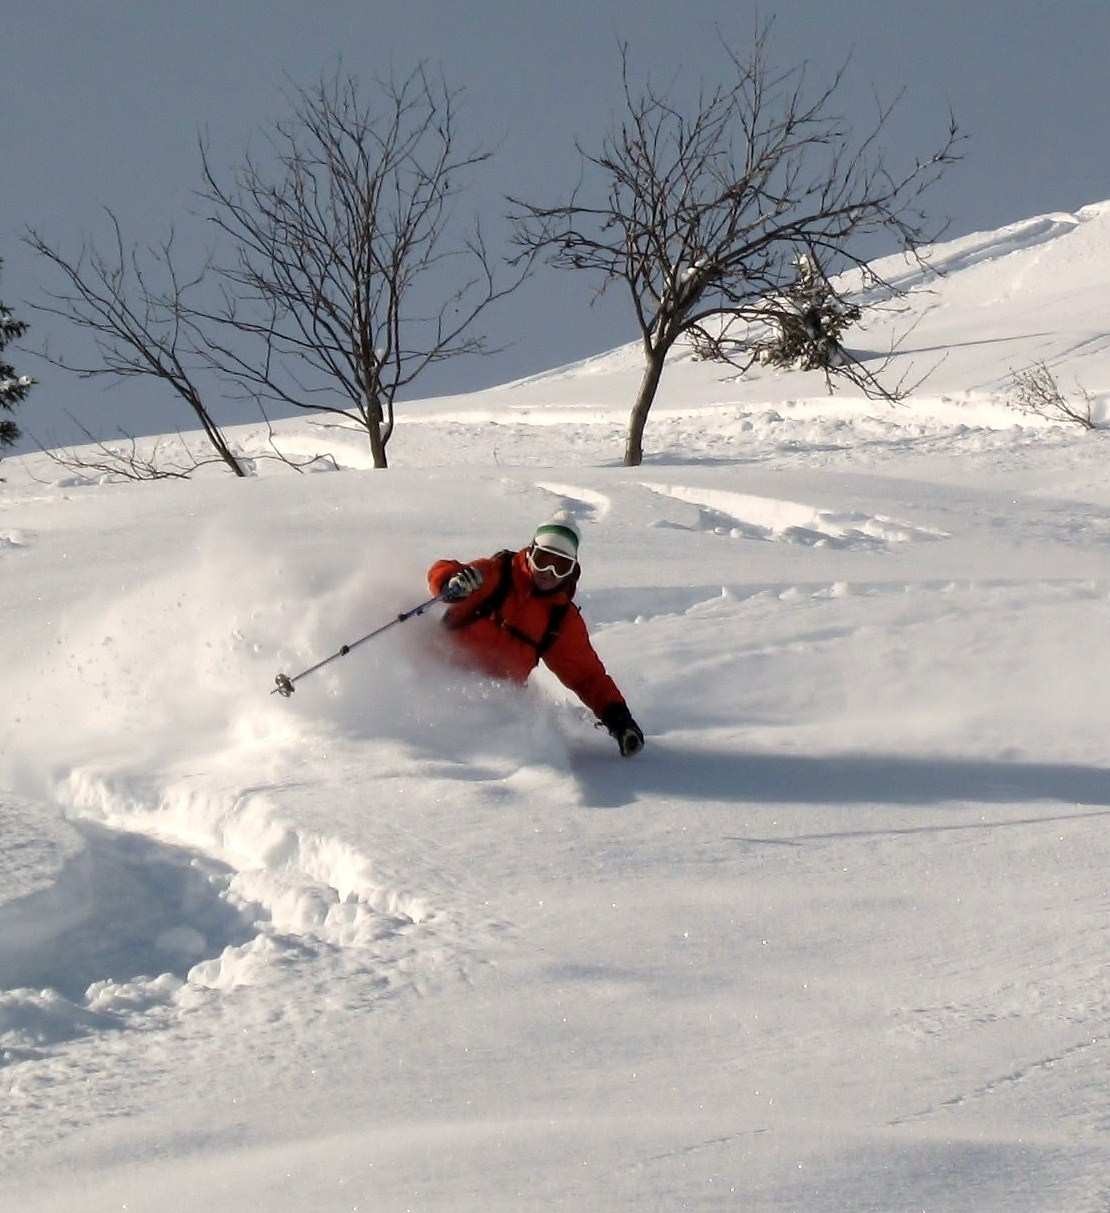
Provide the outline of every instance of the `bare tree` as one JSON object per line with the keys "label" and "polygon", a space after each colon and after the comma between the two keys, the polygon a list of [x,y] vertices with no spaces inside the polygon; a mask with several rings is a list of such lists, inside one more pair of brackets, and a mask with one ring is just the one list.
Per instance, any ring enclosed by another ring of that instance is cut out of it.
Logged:
{"label": "bare tree", "polygon": [[85,243],[77,260],[68,260],[32,228],[24,238],[30,247],[53,264],[70,284],[67,291],[47,294],[51,303],[34,305],[36,310],[61,317],[93,334],[99,361],[81,366],[43,351],[46,361],[85,378],[106,377],[117,379],[152,378],[168,386],[188,406],[220,460],[238,477],[247,475],[209,409],[197,377],[204,367],[196,352],[198,334],[190,296],[204,280],[205,270],[183,279],[175,266],[172,235],[159,246],[142,251],[125,247],[118,218],[108,210],[114,236],[111,255],[103,255],[92,243]]}
{"label": "bare tree", "polygon": [[1069,399],[1064,393],[1052,372],[1044,362],[1040,361],[1030,367],[1015,373],[1012,378],[1015,406],[1019,409],[1050,420],[1063,421],[1077,424],[1088,430],[1094,430],[1098,427],[1094,417],[1094,400],[1086,389],[1079,387],[1082,403]]}
{"label": "bare tree", "polygon": [[225,308],[204,318],[216,322],[224,336],[207,340],[211,365],[256,401],[340,415],[367,433],[375,467],[386,467],[398,396],[430,365],[463,355],[487,352],[485,339],[472,330],[481,312],[517,287],[528,272],[527,257],[508,282],[500,285],[478,224],[465,236],[454,222],[460,181],[490,156],[487,151],[460,148],[457,128],[458,94],[420,65],[406,79],[377,81],[373,105],[363,99],[357,80],[340,72],[294,94],[291,117],[268,130],[270,156],[265,165],[248,153],[231,186],[220,183],[205,145],[201,150],[211,220],[230,241],[234,257],[219,268],[225,287]]}
{"label": "bare tree", "polygon": [[[458,149],[457,94],[418,66],[403,82],[379,82],[376,108],[362,101],[357,81],[338,72],[312,89],[295,91],[291,119],[272,126],[264,165],[248,154],[230,187],[221,184],[202,140],[203,199],[211,206],[210,221],[224,239],[222,261],[213,256],[194,275],[181,275],[175,262],[173,236],[153,249],[126,248],[116,216],[109,212],[116,240],[108,257],[87,243],[76,262],[68,260],[32,230],[26,241],[63,273],[70,287],[40,307],[93,333],[100,361],[78,366],[44,351],[47,361],[84,376],[153,377],[167,383],[190,407],[216,452],[238,476],[245,474],[208,408],[202,386],[216,376],[232,394],[257,401],[265,418],[269,403],[340,415],[367,433],[375,467],[385,467],[397,396],[434,362],[487,351],[485,340],[472,329],[484,309],[514,290],[529,272],[526,264],[499,285],[479,225],[465,235],[454,227],[459,182],[490,153]],[[127,468],[147,470],[129,457]]]}
{"label": "bare tree", "polygon": [[[918,204],[922,194],[957,157],[960,135],[953,118],[937,149],[899,173],[888,168],[878,143],[894,106],[879,106],[872,131],[858,140],[831,110],[844,71],[811,96],[803,68],[775,73],[768,60],[769,25],[758,30],[746,59],[727,48],[731,82],[701,92],[686,111],[649,83],[639,88],[632,81],[628,46],[620,47],[625,117],[594,153],[578,146],[583,176],[567,201],[548,206],[510,197],[516,244],[524,258],[542,254],[557,268],[587,271],[601,277],[600,293],[613,281],[623,282],[630,294],[645,356],[645,373],[631,411],[624,463],[637,466],[643,458],[643,433],[669,351],[685,334],[746,370],[756,353],[740,344],[740,358],[727,352],[726,331],[730,322],[751,322],[764,330],[787,314],[783,302],[800,254],[817,257],[826,268],[858,266],[865,286],[895,289],[881,282],[857,249],[862,236],[881,234],[913,257],[929,238]],[[845,359],[830,372],[850,378],[870,392],[891,396],[857,360]]]}

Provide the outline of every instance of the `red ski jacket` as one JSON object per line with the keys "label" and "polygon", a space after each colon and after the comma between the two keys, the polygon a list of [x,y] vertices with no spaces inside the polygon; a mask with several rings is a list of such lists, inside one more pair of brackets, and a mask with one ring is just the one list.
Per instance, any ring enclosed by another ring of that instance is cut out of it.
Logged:
{"label": "red ski jacket", "polygon": [[[566,586],[546,593],[537,591],[526,561],[526,549],[468,562],[483,574],[483,585],[467,598],[450,606],[443,621],[467,656],[484,673],[523,684],[541,659],[564,685],[574,692],[596,716],[625,701],[591,644],[585,622],[572,599],[577,583],[577,571]],[[439,594],[451,576],[467,566],[455,560],[440,560],[428,570],[427,579],[432,593]]]}

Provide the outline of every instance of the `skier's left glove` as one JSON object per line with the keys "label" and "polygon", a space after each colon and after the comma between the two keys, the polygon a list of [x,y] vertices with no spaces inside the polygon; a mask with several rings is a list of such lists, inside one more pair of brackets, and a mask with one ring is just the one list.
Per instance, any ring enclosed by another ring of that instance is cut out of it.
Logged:
{"label": "skier's left glove", "polygon": [[601,715],[601,722],[617,742],[621,755],[625,757],[631,757],[639,753],[643,748],[645,743],[644,734],[632,716],[626,704],[620,703],[611,706]]}
{"label": "skier's left glove", "polygon": [[441,593],[443,600],[447,602],[457,602],[467,597],[482,586],[484,579],[480,570],[473,566],[466,566],[450,578],[446,583]]}

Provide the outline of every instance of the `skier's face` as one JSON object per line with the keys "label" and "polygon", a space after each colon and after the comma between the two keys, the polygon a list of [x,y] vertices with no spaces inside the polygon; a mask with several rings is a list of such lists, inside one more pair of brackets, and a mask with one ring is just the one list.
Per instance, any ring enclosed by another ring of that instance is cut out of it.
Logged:
{"label": "skier's face", "polygon": [[528,562],[534,585],[542,592],[552,591],[568,578],[576,566],[576,560],[561,553],[544,548],[534,543],[528,552]]}
{"label": "skier's face", "polygon": [[555,589],[563,579],[555,574],[547,570],[534,570],[532,572],[532,578],[536,588],[542,592],[548,592]]}

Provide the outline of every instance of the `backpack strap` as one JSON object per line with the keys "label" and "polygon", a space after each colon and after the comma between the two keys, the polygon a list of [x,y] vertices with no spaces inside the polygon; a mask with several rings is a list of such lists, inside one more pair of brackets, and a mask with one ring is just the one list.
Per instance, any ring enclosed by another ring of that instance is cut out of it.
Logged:
{"label": "backpack strap", "polygon": [[536,648],[538,657],[542,659],[558,638],[564,620],[571,607],[571,603],[567,602],[554,606],[550,613],[547,629]]}
{"label": "backpack strap", "polygon": [[498,583],[490,595],[481,602],[470,617],[469,622],[499,613],[512,588],[512,578],[511,567],[515,553],[507,548],[496,552],[494,558],[499,561]]}

